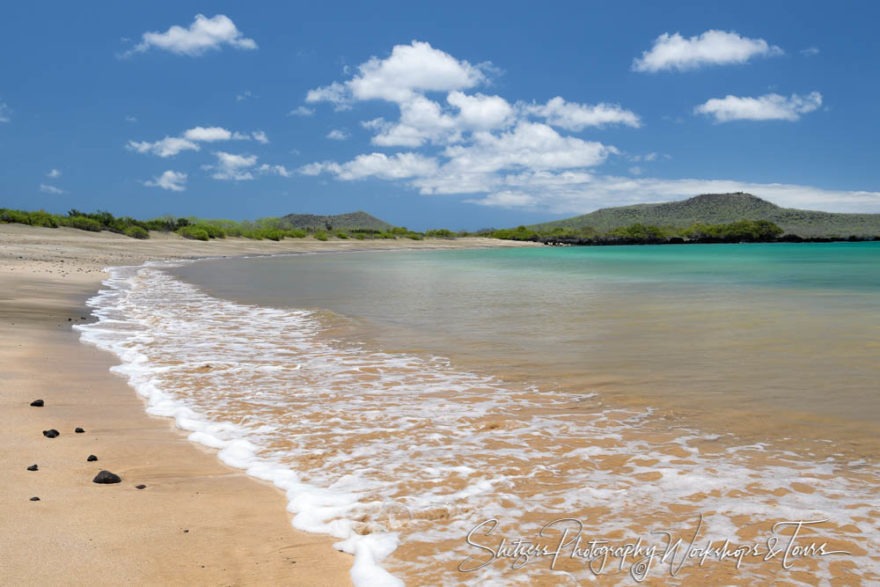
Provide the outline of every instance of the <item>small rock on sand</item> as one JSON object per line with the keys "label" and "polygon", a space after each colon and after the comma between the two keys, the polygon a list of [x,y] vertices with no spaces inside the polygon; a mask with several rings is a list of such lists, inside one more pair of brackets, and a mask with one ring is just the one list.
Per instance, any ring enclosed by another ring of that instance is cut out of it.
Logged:
{"label": "small rock on sand", "polygon": [[43,431],[43,435],[48,438],[55,438],[59,436],[60,434],[57,430],[53,429],[48,429],[50,430],[45,430]]}
{"label": "small rock on sand", "polygon": [[96,476],[93,480],[94,483],[101,484],[113,484],[121,482],[121,478],[117,475],[111,472],[105,470],[101,470]]}
{"label": "small rock on sand", "polygon": [[89,462],[93,462],[98,461],[98,457],[94,455],[90,455],[87,457],[87,461]]}
{"label": "small rock on sand", "polygon": [[40,498],[35,496],[30,498],[30,501],[34,502],[36,501],[40,501]]}
{"label": "small rock on sand", "polygon": [[83,428],[79,427],[76,428],[75,429],[75,433],[76,433],[80,434],[85,432],[85,431]]}
{"label": "small rock on sand", "polygon": [[33,400],[30,404],[31,407],[43,407],[44,405],[44,400],[42,399]]}
{"label": "small rock on sand", "polygon": [[36,464],[34,464],[28,467],[27,468],[28,471],[38,471],[38,465]]}
{"label": "small rock on sand", "polygon": [[135,486],[136,489],[141,490],[146,488],[146,485],[144,484],[140,484]]}

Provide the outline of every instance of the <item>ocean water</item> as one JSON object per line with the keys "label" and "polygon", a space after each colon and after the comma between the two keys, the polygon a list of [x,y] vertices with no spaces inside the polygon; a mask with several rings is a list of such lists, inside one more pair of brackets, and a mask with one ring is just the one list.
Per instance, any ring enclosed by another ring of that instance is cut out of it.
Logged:
{"label": "ocean water", "polygon": [[880,246],[876,243],[517,249],[319,254],[118,268],[92,303],[100,321],[81,328],[84,340],[115,352],[122,361],[117,369],[147,399],[150,413],[174,418],[193,440],[217,448],[221,459],[286,490],[295,527],[339,537],[339,547],[355,555],[354,579],[360,584],[579,584],[594,579],[614,584],[681,582],[742,584],[780,580],[792,584],[854,584],[880,580],[880,451]]}

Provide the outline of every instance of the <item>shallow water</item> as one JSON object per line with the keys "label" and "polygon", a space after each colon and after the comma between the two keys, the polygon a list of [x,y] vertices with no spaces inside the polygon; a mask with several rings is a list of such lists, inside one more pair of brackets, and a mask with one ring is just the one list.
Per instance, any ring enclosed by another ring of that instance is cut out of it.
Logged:
{"label": "shallow water", "polygon": [[[84,340],[115,351],[124,362],[118,370],[147,398],[152,413],[172,417],[198,441],[220,450],[220,458],[286,490],[296,527],[337,535],[357,559],[355,579],[369,585],[403,579],[408,584],[577,584],[597,577],[616,584],[666,583],[673,574],[683,584],[768,582],[848,584],[880,580],[876,392],[878,318],[878,284],[864,266],[875,267],[880,248],[647,247],[317,255],[265,259],[206,261],[175,268],[120,269],[94,304],[102,321],[82,328]],[[690,539],[697,549],[728,540],[730,553],[685,557]],[[590,539],[618,547],[604,555]],[[644,550],[621,557],[640,538]],[[795,545],[784,553],[772,555],[773,546]],[[792,538],[798,521],[811,521]]]}

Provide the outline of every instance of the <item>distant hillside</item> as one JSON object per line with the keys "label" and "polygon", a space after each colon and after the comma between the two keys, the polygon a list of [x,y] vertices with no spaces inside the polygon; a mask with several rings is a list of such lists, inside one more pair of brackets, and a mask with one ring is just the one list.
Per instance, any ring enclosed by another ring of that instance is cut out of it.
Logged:
{"label": "distant hillside", "polygon": [[700,195],[686,200],[659,204],[644,204],[602,209],[582,216],[531,226],[533,230],[544,232],[558,227],[577,229],[589,227],[600,233],[638,223],[661,227],[686,228],[696,223],[711,224],[722,224],[745,220],[766,220],[774,223],[783,229],[786,234],[795,234],[804,238],[823,237],[880,236],[880,214],[857,214],[833,213],[782,208],[750,194],[742,193]]}
{"label": "distant hillside", "polygon": [[290,214],[281,218],[282,224],[288,229],[321,230],[368,230],[383,231],[390,230],[394,226],[362,211],[357,212],[335,215]]}

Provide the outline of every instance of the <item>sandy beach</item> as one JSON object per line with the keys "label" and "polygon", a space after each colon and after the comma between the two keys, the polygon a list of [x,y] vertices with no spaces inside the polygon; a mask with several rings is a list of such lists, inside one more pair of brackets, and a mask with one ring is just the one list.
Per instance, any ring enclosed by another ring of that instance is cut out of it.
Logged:
{"label": "sandy beach", "polygon": [[[291,527],[283,494],[271,485],[261,483],[219,462],[211,451],[190,443],[171,421],[145,415],[143,402],[123,380],[108,371],[117,358],[81,342],[72,325],[90,320],[85,301],[99,289],[107,266],[134,265],[148,260],[337,250],[411,248],[451,248],[516,245],[487,239],[411,241],[341,241],[287,240],[279,242],[229,239],[204,243],[156,233],[146,242],[112,234],[0,224],[0,436],[0,459],[6,472],[0,481],[0,513],[5,531],[0,534],[0,583],[11,585],[38,584],[80,584],[349,585],[352,557],[335,551],[332,539],[298,532]],[[91,481],[100,470],[108,470],[122,477],[119,484],[101,485]],[[53,439],[42,433],[52,428],[61,433]],[[31,401],[44,399],[44,407],[31,407]]]}

